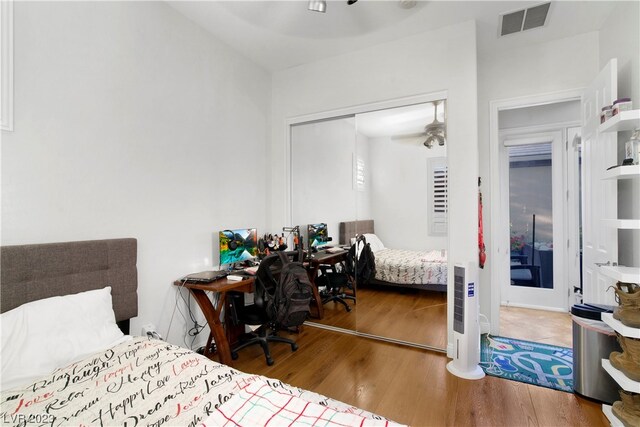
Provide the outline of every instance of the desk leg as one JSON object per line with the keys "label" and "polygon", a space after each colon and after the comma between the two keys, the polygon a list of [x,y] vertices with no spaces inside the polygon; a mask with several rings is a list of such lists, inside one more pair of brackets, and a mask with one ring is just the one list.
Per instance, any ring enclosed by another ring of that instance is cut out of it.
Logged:
{"label": "desk leg", "polygon": [[[220,358],[220,362],[227,365],[231,365],[232,361],[230,349],[225,333],[224,328],[220,320],[221,311],[224,306],[225,297],[225,293],[220,293],[217,307],[214,307],[211,301],[207,296],[205,291],[197,289],[190,289],[191,293],[198,304],[204,315],[210,328],[211,333],[207,343],[210,343],[211,336],[215,341],[217,350]],[[206,347],[204,355],[210,358],[209,349],[210,345]]]}
{"label": "desk leg", "polygon": [[317,312],[317,316],[311,316],[313,317],[317,317],[318,319],[322,319],[324,315],[324,311],[323,307],[322,300],[319,294],[318,288],[315,283],[315,278],[317,277],[317,273],[319,269],[319,266],[315,266],[308,270],[309,278],[312,285],[312,290],[316,308]]}

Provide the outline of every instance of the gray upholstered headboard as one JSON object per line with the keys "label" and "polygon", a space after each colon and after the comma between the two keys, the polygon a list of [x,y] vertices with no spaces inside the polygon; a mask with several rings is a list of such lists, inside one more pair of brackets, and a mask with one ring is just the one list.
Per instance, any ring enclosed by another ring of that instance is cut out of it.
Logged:
{"label": "gray upholstered headboard", "polygon": [[374,220],[357,220],[359,221],[339,222],[339,244],[344,245],[350,244],[350,239],[360,234],[370,233],[374,233]]}
{"label": "gray upholstered headboard", "polygon": [[136,316],[138,312],[137,295],[137,240],[132,238],[10,246],[2,246],[0,254],[1,269],[0,284],[0,312],[8,311],[27,302],[111,286],[116,321],[121,322]]}

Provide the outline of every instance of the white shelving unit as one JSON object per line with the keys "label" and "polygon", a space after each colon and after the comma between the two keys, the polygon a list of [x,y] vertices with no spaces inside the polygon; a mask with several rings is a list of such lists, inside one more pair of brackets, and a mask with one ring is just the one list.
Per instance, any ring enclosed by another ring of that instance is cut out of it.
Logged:
{"label": "white shelving unit", "polygon": [[605,171],[602,179],[630,179],[640,177],[640,165],[628,165],[626,166],[621,166]]}
{"label": "white shelving unit", "polygon": [[631,283],[640,283],[640,267],[613,266],[601,266],[600,269],[601,273],[610,277],[618,281],[626,282]]}
{"label": "white shelving unit", "polygon": [[[630,111],[624,111],[613,117],[600,125],[599,132],[615,132],[640,128],[640,110],[634,110]],[[636,267],[614,266],[601,266],[601,273],[619,281],[635,283],[640,283],[640,268]],[[609,180],[613,180],[640,178],[640,165],[629,165],[625,166],[621,166],[605,171],[602,179]],[[612,227],[619,229],[629,229],[633,230],[640,229],[640,219],[620,219],[614,218],[602,220],[605,226]]]}
{"label": "white shelving unit", "polygon": [[640,219],[605,219],[604,222],[606,226],[621,229],[640,229]]}
{"label": "white shelving unit", "polygon": [[619,321],[614,318],[612,313],[601,313],[602,321],[608,325],[613,329],[619,333],[624,336],[633,338],[640,339],[640,329],[627,326],[623,324]]}
{"label": "white shelving unit", "polygon": [[611,405],[603,404],[602,406],[602,410],[605,415],[611,424],[612,427],[624,427],[624,424],[613,414]]}
{"label": "white shelving unit", "polygon": [[633,130],[640,127],[640,110],[636,109],[637,110],[623,111],[607,120],[607,121],[599,126],[599,132],[613,132]]}
{"label": "white shelving unit", "polygon": [[640,382],[634,381],[630,379],[623,373],[611,365],[610,361],[607,359],[602,359],[602,366],[623,389],[630,392],[636,393],[640,393]]}
{"label": "white shelving unit", "polygon": [[[599,132],[614,132],[634,130],[640,128],[640,110],[623,111],[599,126]],[[621,282],[640,283],[640,267],[610,266],[600,266],[601,273]],[[602,366],[624,390],[635,393],[640,393],[640,382],[631,380],[625,374],[613,367],[608,359],[602,359]],[[634,179],[640,178],[640,165],[626,165],[604,171],[602,179],[609,180]],[[633,338],[640,338],[640,329],[629,327],[614,319],[612,313],[603,313],[602,320],[622,336]],[[615,219],[603,219],[604,226],[613,227],[618,229],[633,230],[640,229],[640,219]],[[622,422],[613,414],[611,405],[602,405],[602,411],[613,426],[623,426]]]}

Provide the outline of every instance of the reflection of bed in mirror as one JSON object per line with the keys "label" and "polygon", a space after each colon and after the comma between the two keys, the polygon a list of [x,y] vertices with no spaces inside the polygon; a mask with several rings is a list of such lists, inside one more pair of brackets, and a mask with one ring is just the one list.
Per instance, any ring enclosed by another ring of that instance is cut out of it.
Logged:
{"label": "reflection of bed in mirror", "polygon": [[365,236],[370,244],[375,256],[376,270],[375,278],[370,281],[375,284],[407,288],[446,292],[447,288],[447,250],[418,251],[401,249],[385,248],[381,241],[375,235],[374,220],[359,220],[355,221],[341,222],[339,226],[339,234],[340,244],[349,244],[352,238],[362,234],[372,236]]}

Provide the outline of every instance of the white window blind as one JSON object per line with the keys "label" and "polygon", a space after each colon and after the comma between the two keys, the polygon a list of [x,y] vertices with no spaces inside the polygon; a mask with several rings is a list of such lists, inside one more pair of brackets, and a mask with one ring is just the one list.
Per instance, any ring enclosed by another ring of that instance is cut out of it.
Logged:
{"label": "white window blind", "polygon": [[448,170],[446,156],[428,159],[428,175],[429,183],[428,187],[429,191],[428,197],[429,209],[429,235],[442,236],[447,235],[448,223]]}
{"label": "white window blind", "polygon": [[353,170],[354,181],[353,182],[353,188],[358,191],[364,191],[366,187],[366,180],[365,161],[361,158],[354,155]]}

